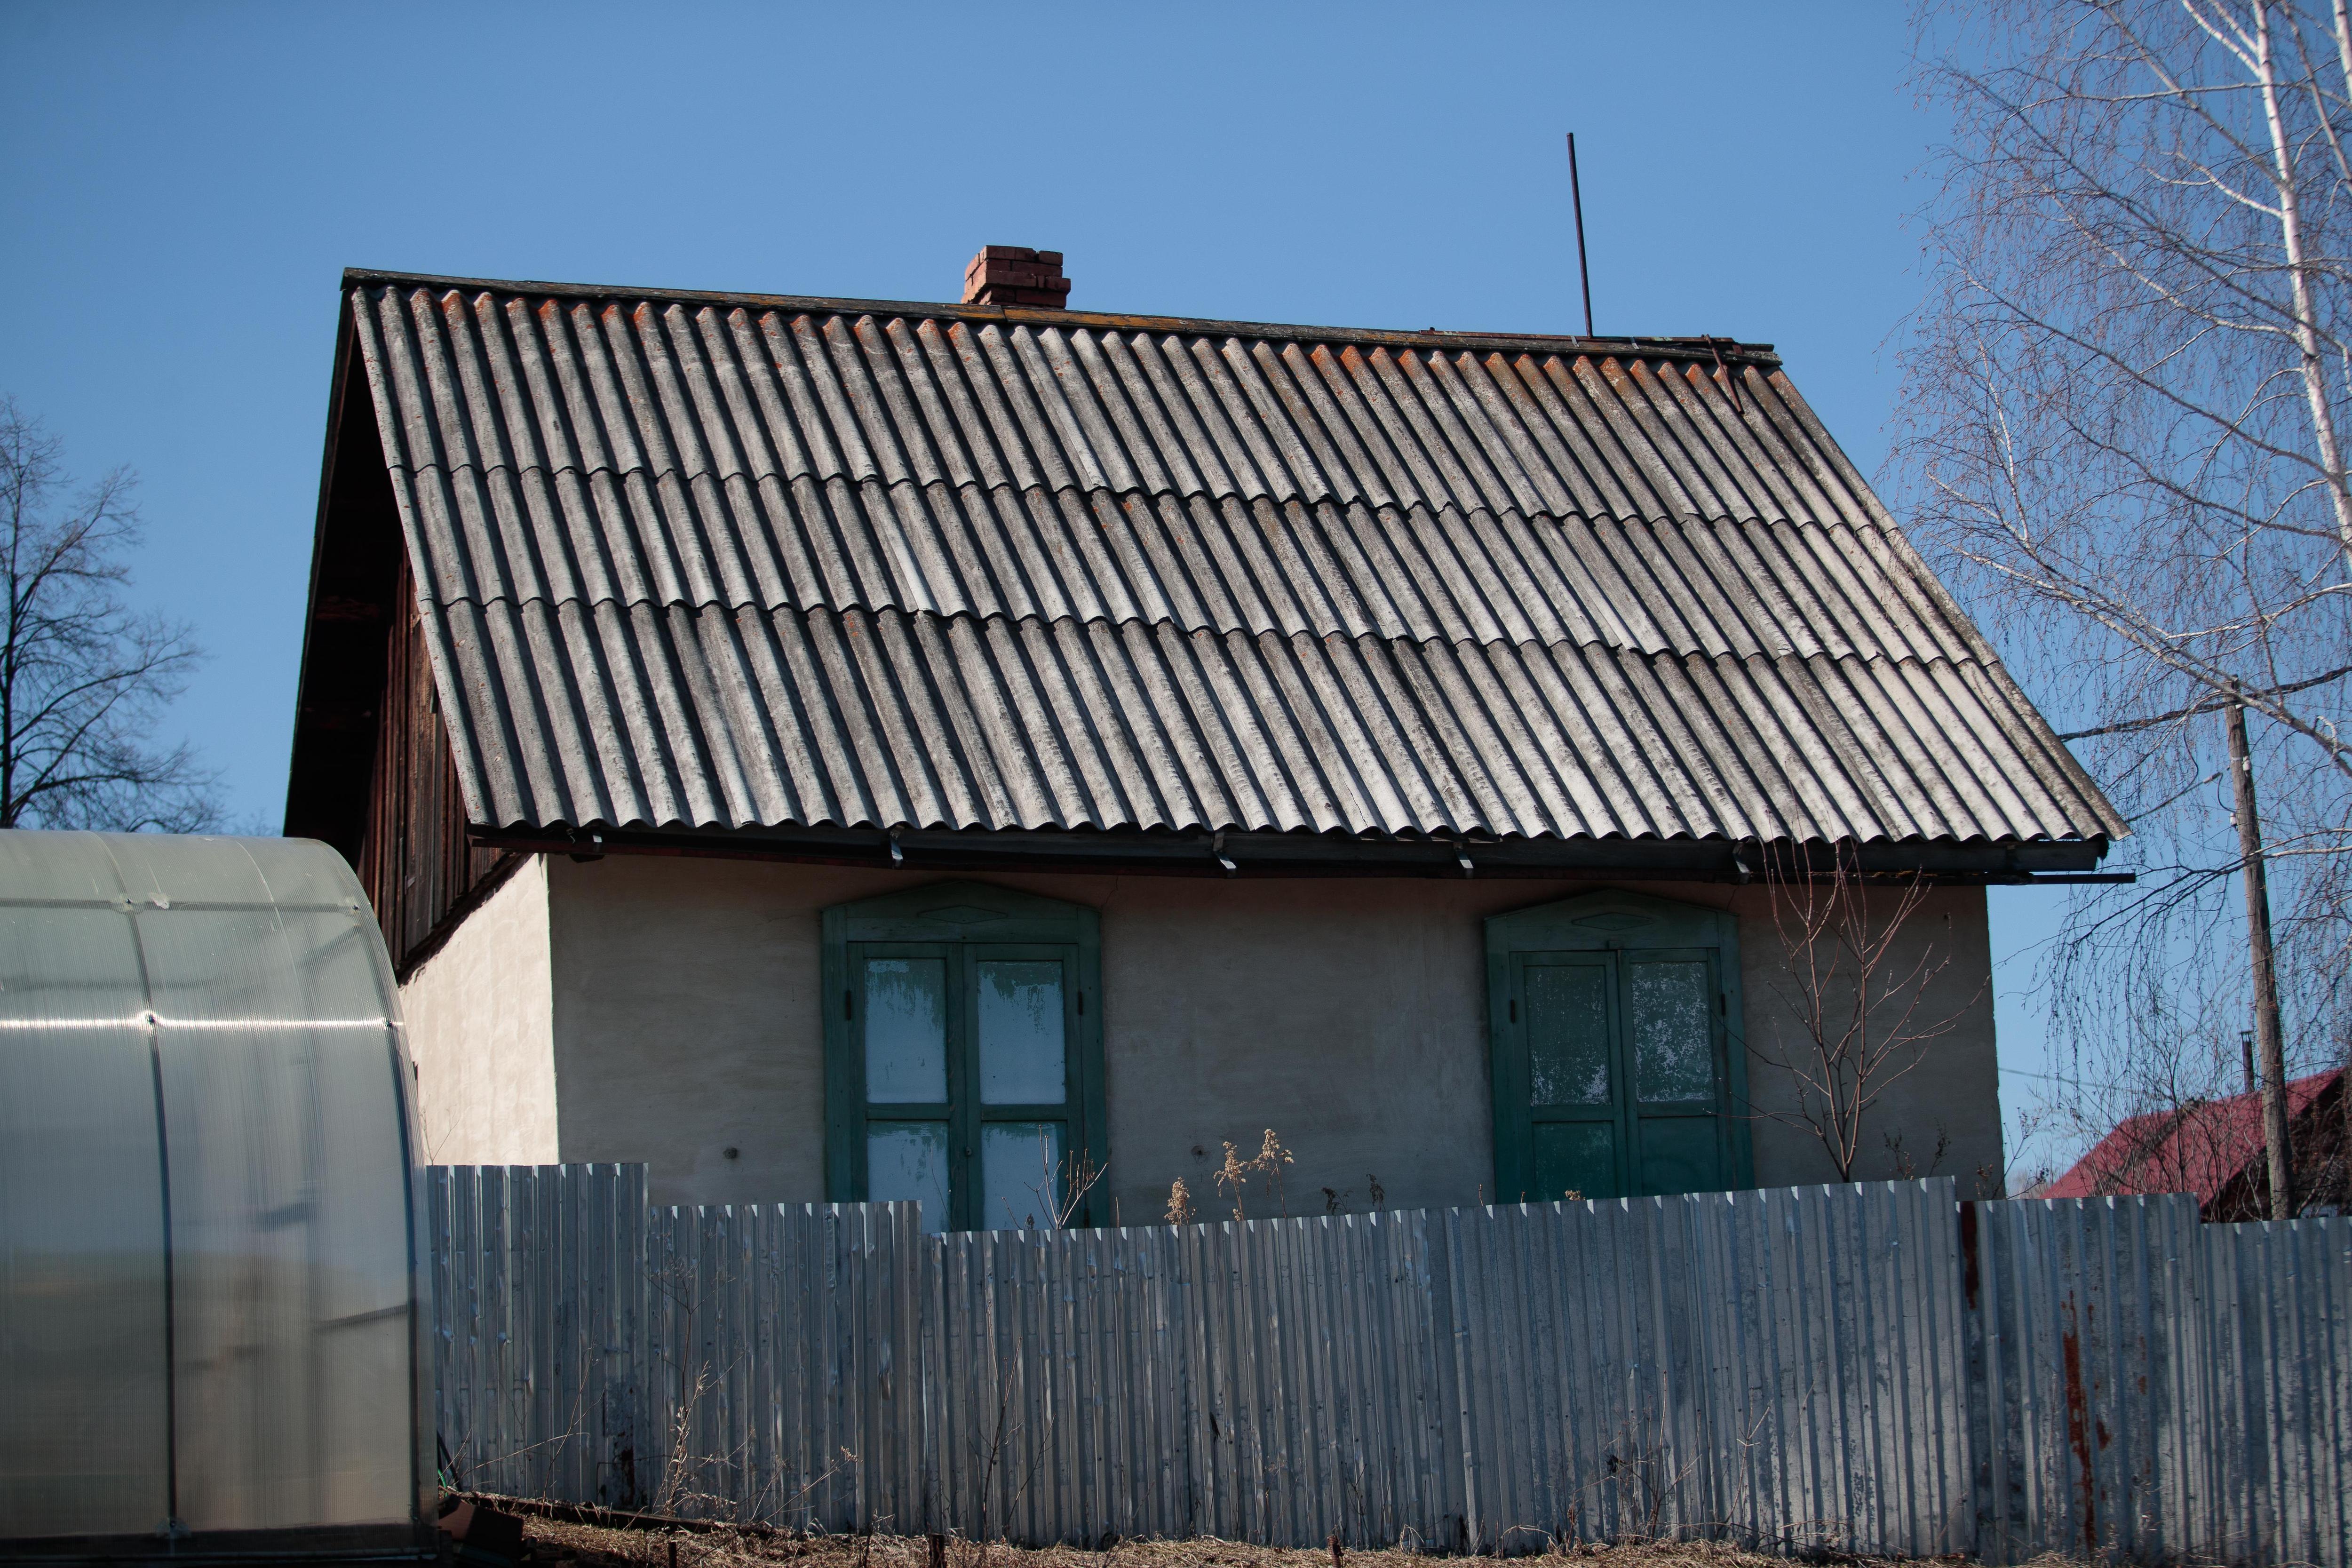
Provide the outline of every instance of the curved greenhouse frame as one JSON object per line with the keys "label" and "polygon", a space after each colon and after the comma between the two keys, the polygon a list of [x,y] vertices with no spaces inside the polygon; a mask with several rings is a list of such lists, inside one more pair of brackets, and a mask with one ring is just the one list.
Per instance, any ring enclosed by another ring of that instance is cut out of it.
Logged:
{"label": "curved greenhouse frame", "polygon": [[330,847],[311,841],[0,831],[0,1556],[426,1556],[434,1541],[425,1237],[397,994],[377,925],[350,867]]}

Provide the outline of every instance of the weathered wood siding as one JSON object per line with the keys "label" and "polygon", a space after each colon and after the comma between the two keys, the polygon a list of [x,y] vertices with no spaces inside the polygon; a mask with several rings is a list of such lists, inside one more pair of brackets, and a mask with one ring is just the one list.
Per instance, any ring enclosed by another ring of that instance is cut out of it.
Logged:
{"label": "weathered wood siding", "polygon": [[284,832],[329,843],[352,865],[377,913],[394,963],[404,977],[470,903],[487,893],[501,863],[499,853],[467,847],[466,816],[448,734],[437,710],[413,575],[367,378],[354,373],[348,325],[339,355],[313,557],[313,574]]}
{"label": "weathered wood siding", "polygon": [[397,565],[364,826],[354,866],[378,915],[395,968],[403,973],[425,955],[440,927],[488,883],[500,865],[501,852],[467,845],[467,814],[449,737],[439,710],[409,563],[404,551]]}

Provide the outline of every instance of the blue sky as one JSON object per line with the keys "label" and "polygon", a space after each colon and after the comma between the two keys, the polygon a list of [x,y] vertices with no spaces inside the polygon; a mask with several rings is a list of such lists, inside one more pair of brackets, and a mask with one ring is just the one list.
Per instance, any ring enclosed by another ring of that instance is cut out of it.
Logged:
{"label": "blue sky", "polygon": [[[955,298],[964,260],[983,242],[1063,249],[1078,307],[1345,325],[1572,331],[1581,327],[1562,132],[1579,132],[1596,326],[1603,332],[1714,333],[1778,343],[1800,385],[1866,472],[1883,461],[1896,385],[1893,337],[1918,297],[1917,247],[1903,220],[1927,195],[1914,176],[1934,129],[1904,84],[1908,39],[1896,5],[950,6],[694,7],[59,5],[16,0],[0,13],[7,94],[1,98],[0,388],[50,422],[79,468],[136,467],[150,531],[139,594],[194,625],[212,658],[175,714],[226,778],[237,816],[273,827],[281,806],[341,268],[354,265],[466,275],[921,300]],[[2003,959],[1997,982],[2006,1065],[2042,1070],[2029,960]],[[2047,934],[2058,894],[1995,892],[1995,950],[2009,955]]]}

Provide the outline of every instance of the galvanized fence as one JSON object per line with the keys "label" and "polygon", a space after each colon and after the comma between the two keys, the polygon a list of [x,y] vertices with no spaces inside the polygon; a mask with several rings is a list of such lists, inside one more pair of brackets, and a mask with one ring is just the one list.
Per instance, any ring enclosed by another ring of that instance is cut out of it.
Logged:
{"label": "galvanized fence", "polygon": [[1855,1545],[1916,1556],[1967,1549],[1973,1533],[1952,1183],[1948,1180],[1445,1213],[1461,1390],[1461,1447],[1471,1542],[1530,1547],[1551,1538],[1703,1531],[1779,1548]]}
{"label": "galvanized fence", "polygon": [[632,1501],[661,1512],[760,1520],[803,1529],[837,1531],[916,1521],[932,1487],[924,1399],[929,1387],[917,1371],[926,1325],[923,1293],[936,1272],[915,1205],[717,1205],[654,1210],[646,1244],[649,1425],[642,1444],[652,1460]]}
{"label": "galvanized fence", "polygon": [[2043,1552],[2140,1560],[2193,1557],[2227,1563],[2344,1564],[2352,1529],[2352,1219],[2200,1226],[2193,1197],[1966,1205],[1960,1219],[1968,1268],[1971,1416],[1982,1457],[1979,1543],[1988,1558],[2021,1562]]}
{"label": "galvanized fence", "polygon": [[573,1165],[537,1167],[440,1166],[428,1168],[438,1431],[466,1486],[511,1495],[616,1503],[641,1496],[645,1473],[638,1453],[647,1421],[647,1178],[645,1165]]}
{"label": "galvanized fence", "polygon": [[1815,1546],[2021,1561],[2046,1549],[2346,1566],[2345,1482],[2352,1479],[2352,1220],[2201,1227],[2178,1199],[1956,1205],[1950,1181],[1085,1232],[922,1236],[911,1205],[767,1205],[617,1213],[642,1167],[435,1171],[441,1428],[471,1484],[499,1490],[835,1530],[945,1531],[1031,1542],[1212,1534],[1262,1542],[1530,1550],[1561,1539],[1706,1532],[1783,1550]]}

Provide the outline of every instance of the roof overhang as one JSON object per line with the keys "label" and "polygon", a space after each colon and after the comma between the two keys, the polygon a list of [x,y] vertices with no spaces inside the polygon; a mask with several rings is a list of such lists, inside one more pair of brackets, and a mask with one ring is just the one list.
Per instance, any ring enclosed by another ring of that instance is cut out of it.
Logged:
{"label": "roof overhang", "polygon": [[940,871],[1012,871],[1251,878],[1547,878],[1597,876],[1613,879],[1748,882],[1798,860],[1813,875],[1826,875],[1841,862],[1868,879],[1926,879],[1939,885],[1986,885],[2132,880],[2131,874],[2097,871],[2109,845],[2103,839],[1997,844],[1919,843],[1762,845],[1751,840],[1374,839],[1329,834],[1243,832],[1207,834],[935,830],[782,826],[712,830],[515,826],[468,828],[469,840],[479,847],[592,859],[609,854],[664,855]]}

